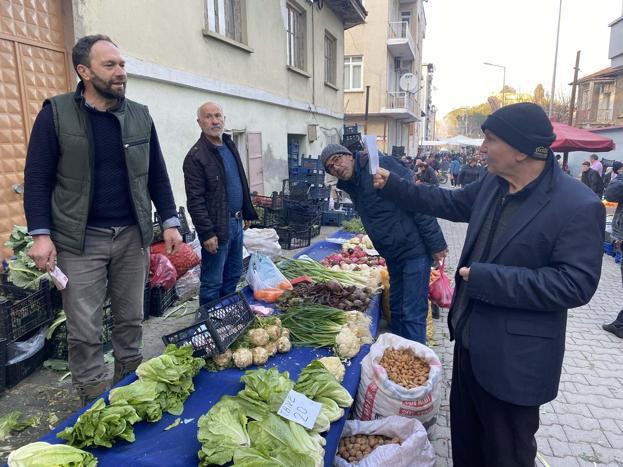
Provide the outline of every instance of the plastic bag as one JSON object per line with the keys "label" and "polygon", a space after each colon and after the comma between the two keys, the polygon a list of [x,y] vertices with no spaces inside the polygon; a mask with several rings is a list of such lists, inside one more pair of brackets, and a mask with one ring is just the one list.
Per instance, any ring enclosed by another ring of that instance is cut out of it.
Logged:
{"label": "plastic bag", "polygon": [[429,298],[431,302],[443,308],[449,308],[451,304],[454,292],[453,288],[448,277],[445,273],[445,257],[439,264],[439,278],[430,284],[429,289]]}
{"label": "plastic bag", "polygon": [[173,265],[176,271],[178,278],[184,275],[187,271],[201,263],[200,258],[189,244],[183,243],[181,245],[179,251],[174,254],[168,254],[166,251],[166,247],[164,242],[159,242],[152,245],[150,251],[153,254],[161,254],[167,257]]}
{"label": "plastic bag", "polygon": [[275,229],[257,229],[248,229],[244,231],[243,240],[244,246],[250,253],[257,252],[261,253],[273,259],[277,259],[281,254],[281,248],[278,235]]}
{"label": "plastic bag", "polygon": [[390,437],[397,437],[402,440],[402,444],[390,444],[377,447],[369,454],[356,464],[352,464],[338,455],[334,458],[334,466],[345,467],[356,465],[360,467],[390,466],[395,467],[433,467],[435,463],[435,453],[427,437],[427,432],[421,423],[416,419],[394,416],[371,421],[347,420],[341,437],[357,435],[382,435]]}
{"label": "plastic bag", "polygon": [[247,282],[254,292],[254,298],[271,303],[275,302],[285,291],[293,288],[291,284],[273,263],[271,259],[264,255],[256,252],[252,253],[246,277]]}
{"label": "plastic bag", "polygon": [[190,300],[199,294],[200,284],[200,280],[201,266],[196,266],[189,270],[181,277],[177,281],[175,285],[177,297],[180,302],[184,302]]}
{"label": "plastic bag", "polygon": [[[386,333],[381,335],[371,347],[369,353],[361,362],[362,371],[356,400],[355,417],[361,420],[369,420],[396,415],[418,419],[427,429],[434,425],[441,401],[441,390],[442,366],[435,352],[426,346],[417,342],[406,339],[390,333]],[[378,364],[386,349],[409,349],[416,356],[427,362],[430,367],[428,379],[425,385],[411,389],[407,389],[395,383],[389,379],[386,370]]]}
{"label": "plastic bag", "polygon": [[45,343],[45,338],[49,327],[45,326],[35,335],[24,341],[19,341],[9,342],[7,345],[7,350],[8,360],[5,365],[12,365],[18,363],[27,359],[34,355],[42,349]]}
{"label": "plastic bag", "polygon": [[168,290],[175,286],[177,275],[177,271],[169,259],[164,254],[150,254],[150,287],[152,288],[160,286],[167,290]]}

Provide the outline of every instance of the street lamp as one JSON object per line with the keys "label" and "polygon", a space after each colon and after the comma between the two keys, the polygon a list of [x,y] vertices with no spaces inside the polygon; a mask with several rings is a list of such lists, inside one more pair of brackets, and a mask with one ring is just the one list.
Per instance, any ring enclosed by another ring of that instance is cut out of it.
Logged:
{"label": "street lamp", "polygon": [[505,103],[505,79],[506,67],[502,65],[486,62],[484,62],[484,65],[486,65],[501,68],[503,69],[503,78],[502,97],[502,104],[504,107]]}

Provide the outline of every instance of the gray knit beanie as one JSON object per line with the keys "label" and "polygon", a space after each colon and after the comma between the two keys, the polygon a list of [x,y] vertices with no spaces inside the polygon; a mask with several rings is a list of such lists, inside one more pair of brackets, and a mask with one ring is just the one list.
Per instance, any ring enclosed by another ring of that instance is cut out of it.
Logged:
{"label": "gray knit beanie", "polygon": [[321,163],[325,168],[326,161],[332,156],[336,154],[347,154],[352,155],[352,152],[345,147],[339,144],[328,144],[323,150],[320,156]]}

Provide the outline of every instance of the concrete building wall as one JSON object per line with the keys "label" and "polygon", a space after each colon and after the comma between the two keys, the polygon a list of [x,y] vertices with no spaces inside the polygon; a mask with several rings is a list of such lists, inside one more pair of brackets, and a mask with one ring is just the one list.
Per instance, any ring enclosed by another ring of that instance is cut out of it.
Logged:
{"label": "concrete building wall", "polygon": [[[287,68],[286,37],[286,0],[246,1],[246,44],[235,44],[206,33],[206,0],[186,0],[178,2],[163,0],[92,0],[88,2],[72,0],[74,37],[98,33],[109,35],[119,46],[126,58],[129,77],[127,97],[148,105],[153,116],[170,173],[177,204],[184,204],[185,198],[181,167],[184,156],[200,134],[195,120],[197,106],[210,99],[223,105],[227,130],[235,132],[235,139],[239,142],[243,164],[247,164],[245,145],[247,132],[260,132],[262,137],[264,193],[281,189],[281,181],[287,177],[287,134],[300,134],[302,154],[318,155],[325,144],[337,135],[343,124],[343,56],[344,34],[342,22],[328,6],[320,10],[303,0],[292,0],[305,14],[307,32],[305,74]],[[337,58],[336,87],[325,85],[324,31],[329,32],[337,41]],[[317,125],[318,140],[311,142],[307,139],[308,125]]]}
{"label": "concrete building wall", "polygon": [[362,114],[365,112],[365,86],[370,85],[369,108],[369,113],[379,112],[386,102],[387,76],[388,57],[387,46],[389,15],[387,0],[377,1],[367,1],[365,5],[368,12],[366,23],[352,28],[344,32],[344,55],[363,55],[363,91],[344,91],[344,113]]}

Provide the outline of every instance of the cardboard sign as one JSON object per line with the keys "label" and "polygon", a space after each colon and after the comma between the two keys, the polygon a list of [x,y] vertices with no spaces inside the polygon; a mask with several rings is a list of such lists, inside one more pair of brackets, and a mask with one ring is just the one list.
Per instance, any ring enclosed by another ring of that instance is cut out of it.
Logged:
{"label": "cardboard sign", "polygon": [[284,418],[285,418],[301,425],[308,429],[312,429],[319,414],[322,407],[322,404],[313,401],[297,391],[290,390],[277,413]]}

